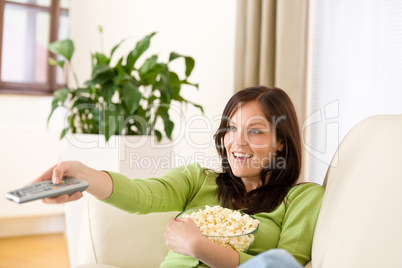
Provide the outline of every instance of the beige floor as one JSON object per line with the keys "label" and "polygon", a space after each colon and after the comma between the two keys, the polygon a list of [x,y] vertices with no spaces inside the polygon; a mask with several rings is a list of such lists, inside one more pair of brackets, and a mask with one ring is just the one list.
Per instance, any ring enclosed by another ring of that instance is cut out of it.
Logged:
{"label": "beige floor", "polygon": [[4,238],[0,238],[0,268],[23,268],[27,267],[34,268],[68,268],[69,266],[67,244],[65,237],[61,234],[51,234],[47,235],[29,236],[24,237]]}

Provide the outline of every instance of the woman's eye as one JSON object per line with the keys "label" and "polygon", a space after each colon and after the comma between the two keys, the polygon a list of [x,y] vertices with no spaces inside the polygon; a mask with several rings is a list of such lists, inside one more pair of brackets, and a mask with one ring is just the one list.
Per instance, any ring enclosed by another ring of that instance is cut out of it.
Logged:
{"label": "woman's eye", "polygon": [[234,131],[235,129],[235,127],[233,126],[229,126],[228,129],[230,131]]}
{"label": "woman's eye", "polygon": [[252,134],[260,134],[263,132],[261,130],[255,129],[251,129],[250,132]]}

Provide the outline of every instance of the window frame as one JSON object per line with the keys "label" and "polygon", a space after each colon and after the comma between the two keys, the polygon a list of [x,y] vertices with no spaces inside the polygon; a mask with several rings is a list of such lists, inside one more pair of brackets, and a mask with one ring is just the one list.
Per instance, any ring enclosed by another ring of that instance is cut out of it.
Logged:
{"label": "window frame", "polygon": [[[48,65],[47,72],[47,79],[46,83],[35,83],[13,82],[2,81],[1,77],[2,63],[3,32],[5,4],[10,4],[44,10],[45,11],[49,12],[50,18],[49,43],[53,42],[58,40],[60,14],[63,12],[69,14],[69,9],[60,7],[60,0],[51,0],[51,3],[49,7],[28,3],[21,3],[10,0],[0,0],[0,93],[13,94],[42,95],[52,95],[57,89],[66,87],[66,84],[57,84],[56,78],[57,70],[57,66]],[[57,58],[54,54],[47,51],[47,58],[51,57],[55,59]]]}

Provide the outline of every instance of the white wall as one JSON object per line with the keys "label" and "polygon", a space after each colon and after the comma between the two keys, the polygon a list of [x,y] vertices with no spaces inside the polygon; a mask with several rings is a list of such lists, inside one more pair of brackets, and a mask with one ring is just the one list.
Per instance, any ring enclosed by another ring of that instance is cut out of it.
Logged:
{"label": "white wall", "polygon": [[[44,204],[40,201],[36,201],[21,205],[9,201],[4,198],[5,192],[19,188],[29,183],[51,166],[59,161],[60,152],[59,147],[59,136],[61,128],[61,124],[55,124],[55,119],[60,118],[60,113],[56,113],[54,118],[51,122],[49,129],[47,131],[46,124],[47,117],[50,111],[51,101],[50,97],[11,95],[0,94],[0,182],[1,186],[0,211],[0,236],[24,234],[30,233],[30,230],[44,232],[32,224],[31,229],[23,227],[20,234],[17,226],[19,224],[14,221],[10,225],[10,219],[17,217],[56,215],[59,217],[63,214],[63,205],[48,206]],[[64,227],[62,226],[51,229],[60,231]],[[26,217],[21,220],[26,222]]]}
{"label": "white wall", "polygon": [[[173,134],[182,141],[176,147],[176,153],[182,157],[176,164],[198,161],[206,166],[215,167],[209,161],[216,151],[209,142],[218,123],[215,117],[220,115],[225,104],[233,92],[234,43],[236,1],[229,0],[215,1],[153,0],[149,1],[117,0],[113,1],[101,0],[71,0],[71,36],[75,43],[76,51],[73,62],[81,84],[90,76],[90,53],[100,49],[100,45],[97,24],[102,23],[104,30],[104,47],[106,52],[110,51],[111,47],[123,38],[133,37],[115,53],[119,56],[133,48],[136,41],[153,31],[159,32],[152,40],[150,51],[154,53],[160,52],[160,57],[166,59],[170,50],[195,57],[196,66],[190,80],[200,84],[199,92],[191,88],[184,92],[185,97],[204,106],[205,116],[189,124],[192,117],[199,114],[198,110],[189,106],[185,113],[185,118],[175,118],[176,128]],[[61,113],[53,119],[49,131],[46,130],[46,120],[50,110],[51,98],[47,97],[12,95],[0,95],[0,180],[2,193],[17,188],[28,183],[60,159],[60,153],[58,137],[63,124]],[[62,206],[45,205],[38,201],[22,205],[14,204],[4,198],[0,198],[0,220],[11,217],[29,216],[62,213]],[[191,128],[193,132],[207,127],[206,133],[198,134],[189,134]],[[188,137],[182,135],[183,130]]]}

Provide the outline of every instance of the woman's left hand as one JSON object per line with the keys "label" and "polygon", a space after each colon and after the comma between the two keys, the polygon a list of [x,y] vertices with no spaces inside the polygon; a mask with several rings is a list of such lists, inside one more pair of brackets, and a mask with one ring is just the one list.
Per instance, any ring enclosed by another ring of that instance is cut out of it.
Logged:
{"label": "woman's left hand", "polygon": [[202,239],[206,239],[201,233],[197,226],[191,218],[181,218],[175,219],[173,216],[168,222],[166,231],[164,234],[166,241],[167,246],[177,253],[178,253],[195,257],[196,248]]}

